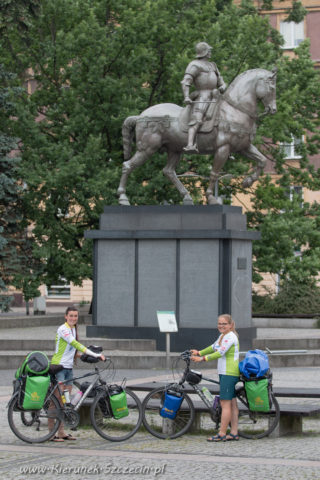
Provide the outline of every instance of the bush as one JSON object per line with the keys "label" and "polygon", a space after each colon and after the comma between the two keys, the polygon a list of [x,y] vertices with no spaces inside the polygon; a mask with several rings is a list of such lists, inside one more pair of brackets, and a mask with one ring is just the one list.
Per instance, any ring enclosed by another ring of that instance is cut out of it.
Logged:
{"label": "bush", "polygon": [[306,314],[319,314],[320,310],[320,288],[312,284],[300,284],[289,282],[287,282],[282,285],[278,295],[272,295],[269,293],[266,295],[259,295],[254,292],[252,298],[252,311],[256,314],[283,314],[294,315],[301,314],[302,316]]}

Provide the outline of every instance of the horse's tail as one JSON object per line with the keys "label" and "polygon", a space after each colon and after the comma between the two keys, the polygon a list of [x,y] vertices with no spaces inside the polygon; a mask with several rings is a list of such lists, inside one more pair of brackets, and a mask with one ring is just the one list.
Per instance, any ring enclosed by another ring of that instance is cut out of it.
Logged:
{"label": "horse's tail", "polygon": [[136,116],[131,116],[126,118],[123,124],[122,129],[123,144],[124,154],[124,159],[127,160],[131,157],[132,148],[132,144],[134,135],[134,129],[136,125],[137,119],[140,117]]}

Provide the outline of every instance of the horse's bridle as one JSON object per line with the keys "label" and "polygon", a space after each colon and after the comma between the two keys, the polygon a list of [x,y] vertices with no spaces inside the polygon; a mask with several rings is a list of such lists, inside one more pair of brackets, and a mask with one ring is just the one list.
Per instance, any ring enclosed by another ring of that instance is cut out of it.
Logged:
{"label": "horse's bridle", "polygon": [[[237,104],[231,99],[227,91],[226,91],[223,96],[223,100],[224,100],[230,105],[236,109],[247,115],[253,120],[255,121],[269,113],[269,110],[266,106],[264,111],[260,114],[252,114],[249,110],[244,107]],[[266,84],[270,82],[270,79],[263,79],[264,83]]]}
{"label": "horse's bridle", "polygon": [[237,104],[232,100],[227,92],[223,95],[223,100],[224,100],[230,105],[236,109],[248,115],[251,119],[256,120],[259,118],[259,115],[253,114],[248,110],[244,107]]}

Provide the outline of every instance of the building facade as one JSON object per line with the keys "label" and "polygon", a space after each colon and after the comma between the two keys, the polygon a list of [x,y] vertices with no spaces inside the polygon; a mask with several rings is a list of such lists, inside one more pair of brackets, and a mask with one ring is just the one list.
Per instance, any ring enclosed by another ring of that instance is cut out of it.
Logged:
{"label": "building facade", "polygon": [[[292,58],[295,55],[294,50],[303,40],[309,39],[310,43],[310,53],[315,69],[320,71],[320,37],[319,33],[320,25],[320,0],[302,0],[302,3],[307,12],[304,18],[300,23],[286,22],[287,11],[292,4],[292,0],[286,0],[282,1],[274,1],[272,10],[261,10],[261,15],[267,16],[272,27],[278,30],[284,38],[284,42],[283,49],[285,54]],[[298,168],[300,155],[297,151],[297,145],[305,139],[301,138],[292,138],[292,142],[282,146],[285,153],[286,163]],[[253,284],[253,289],[259,293],[263,294],[267,291],[276,292],[278,287],[279,276],[272,274],[264,274],[262,282],[258,285]],[[311,204],[315,202],[320,202],[320,191],[312,191],[300,185],[292,185],[290,188],[290,196],[293,191],[300,194],[302,202],[307,202]],[[250,200],[247,195],[242,194],[233,199],[232,203],[235,205],[240,205],[246,210],[250,210]],[[271,175],[275,182],[278,178],[274,170],[272,161],[267,163],[263,173]],[[320,154],[309,157],[309,161],[316,169],[320,168]],[[253,2],[257,7],[261,7],[263,3],[261,0],[257,0]],[[242,0],[234,0],[234,4],[240,4]]]}

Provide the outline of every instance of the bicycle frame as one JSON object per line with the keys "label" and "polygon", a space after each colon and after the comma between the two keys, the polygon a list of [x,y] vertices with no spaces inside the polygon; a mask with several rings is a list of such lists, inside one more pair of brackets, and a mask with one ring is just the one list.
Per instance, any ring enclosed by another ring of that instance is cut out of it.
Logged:
{"label": "bicycle frame", "polygon": [[[76,405],[70,405],[74,411],[78,411],[85,400],[93,389],[98,385],[105,386],[107,389],[107,384],[101,377],[101,371],[106,370],[109,366],[109,365],[102,370],[101,370],[96,367],[94,372],[90,372],[80,376],[71,378],[70,382],[71,381],[79,380],[88,377],[92,376],[96,376],[96,377],[86,390]],[[52,388],[48,397],[49,400],[56,390],[61,397],[63,393],[61,390],[59,382],[54,378],[55,383]],[[69,406],[62,402],[61,408],[63,411],[71,407]]]}
{"label": "bicycle frame", "polygon": [[[208,408],[209,410],[213,410],[213,404],[205,395],[201,389],[198,385],[203,381],[203,380],[207,381],[211,383],[214,383],[219,385],[219,382],[214,380],[207,377],[202,377],[202,379],[200,383],[199,381],[199,384],[193,385],[192,385],[188,382],[191,387],[196,391],[198,395],[202,400]],[[212,397],[215,398],[215,396]]]}
{"label": "bicycle frame", "polygon": [[[183,389],[183,385],[186,381],[190,386],[195,391],[205,404],[213,415],[215,414],[213,407],[213,402],[209,401],[208,399],[202,391],[199,385],[203,380],[215,384],[220,385],[220,382],[204,376],[199,372],[201,375],[201,379],[198,384],[193,384],[189,382],[186,378],[188,373],[195,370],[190,369],[190,352],[186,351],[181,354],[181,358],[186,362],[186,367],[184,371],[183,376],[179,384]],[[244,401],[242,397],[237,395],[237,399],[246,407],[249,408],[248,403]],[[256,412],[252,412],[253,416]],[[215,396],[212,397],[215,398]]]}
{"label": "bicycle frame", "polygon": [[216,413],[214,409],[214,400],[215,396],[213,396],[213,401],[209,400],[198,385],[204,380],[208,382],[220,385],[220,382],[204,376],[203,376],[201,372],[201,380],[196,384],[190,383],[187,379],[188,373],[194,371],[190,367],[190,352],[187,351],[181,354],[182,359],[186,362],[186,367],[183,374],[182,378],[179,383],[179,384],[183,389],[183,385],[186,381],[190,386],[197,394],[201,399],[208,409],[211,415],[215,422],[219,422],[220,418],[216,416]]}

